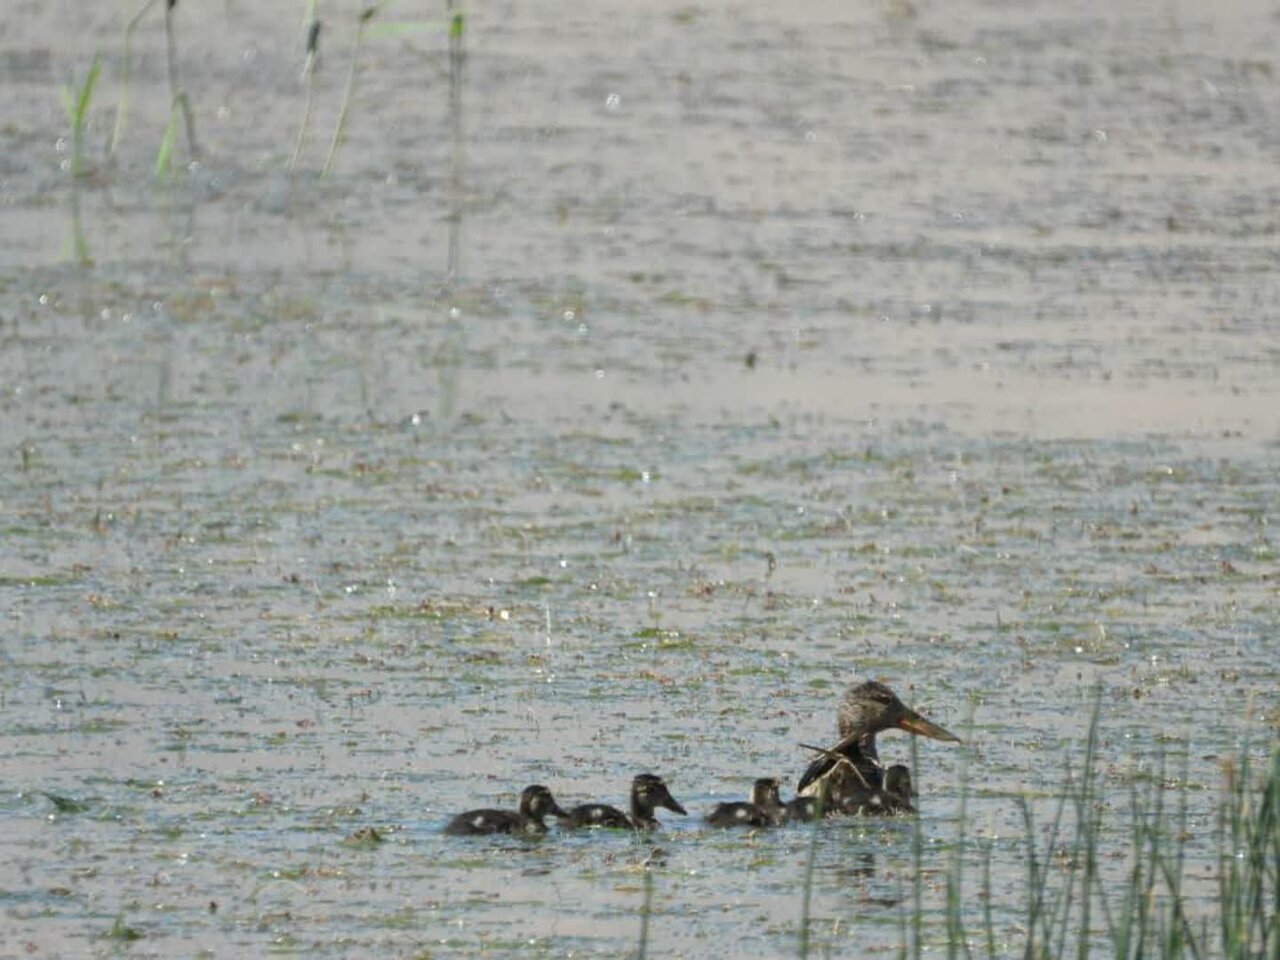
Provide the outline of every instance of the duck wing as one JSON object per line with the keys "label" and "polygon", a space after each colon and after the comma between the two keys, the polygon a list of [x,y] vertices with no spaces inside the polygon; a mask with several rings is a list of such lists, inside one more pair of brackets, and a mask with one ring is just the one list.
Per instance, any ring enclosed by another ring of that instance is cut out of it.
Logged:
{"label": "duck wing", "polygon": [[798,796],[819,796],[826,785],[839,783],[842,793],[862,792],[873,793],[880,789],[883,775],[872,745],[869,751],[864,749],[857,738],[849,737],[830,748],[824,748],[801,744],[805,748],[817,752],[818,756],[811,762],[802,775],[796,791]]}

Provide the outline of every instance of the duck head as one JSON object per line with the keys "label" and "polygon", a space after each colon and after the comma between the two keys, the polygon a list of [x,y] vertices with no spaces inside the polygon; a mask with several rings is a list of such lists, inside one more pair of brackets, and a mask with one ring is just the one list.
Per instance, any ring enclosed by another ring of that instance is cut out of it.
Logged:
{"label": "duck head", "polygon": [[884,684],[871,680],[857,684],[849,689],[839,707],[837,717],[838,729],[842,744],[873,737],[878,733],[895,727],[910,733],[943,741],[960,742],[960,738],[907,706]]}

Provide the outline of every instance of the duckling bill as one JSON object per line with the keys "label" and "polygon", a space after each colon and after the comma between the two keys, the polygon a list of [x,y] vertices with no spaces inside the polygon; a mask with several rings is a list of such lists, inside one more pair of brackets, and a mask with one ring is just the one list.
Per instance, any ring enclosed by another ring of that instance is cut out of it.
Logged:
{"label": "duckling bill", "polygon": [[523,833],[533,835],[545,833],[547,829],[543,819],[547,816],[565,817],[566,813],[557,804],[547,787],[539,785],[530,785],[522,792],[517,810],[477,809],[458,814],[445,826],[444,833],[456,836]]}
{"label": "duckling bill", "polygon": [[563,816],[567,827],[602,827],[624,829],[655,829],[661,826],[655,815],[656,808],[661,807],[682,815],[687,812],[673,797],[663,779],[655,774],[640,774],[633,778],[630,801],[631,811],[629,815],[614,807],[604,804],[595,803],[576,806]]}

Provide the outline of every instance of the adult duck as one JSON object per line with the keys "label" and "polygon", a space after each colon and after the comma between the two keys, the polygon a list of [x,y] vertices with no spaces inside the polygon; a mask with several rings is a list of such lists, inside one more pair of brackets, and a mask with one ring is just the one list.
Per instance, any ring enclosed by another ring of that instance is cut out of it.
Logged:
{"label": "adult duck", "polygon": [[[803,773],[797,788],[797,797],[818,797],[819,805],[826,813],[865,813],[884,808],[886,799],[884,772],[876,749],[876,734],[895,728],[917,735],[948,742],[960,742],[960,738],[907,706],[885,684],[870,680],[853,685],[846,693],[837,712],[838,743],[829,748],[815,748],[820,754]],[[910,807],[910,772],[904,767],[907,778],[907,807]],[[895,803],[901,791],[900,780],[894,786]]]}

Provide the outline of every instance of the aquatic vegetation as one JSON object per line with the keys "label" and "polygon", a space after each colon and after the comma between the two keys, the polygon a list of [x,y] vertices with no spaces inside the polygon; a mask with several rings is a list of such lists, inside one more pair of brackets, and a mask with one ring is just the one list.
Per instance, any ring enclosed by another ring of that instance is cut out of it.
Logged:
{"label": "aquatic vegetation", "polygon": [[120,914],[116,918],[107,934],[108,939],[126,942],[131,942],[143,939],[145,935],[141,930],[126,923],[124,915]]}
{"label": "aquatic vegetation", "polygon": [[352,100],[355,93],[360,56],[368,24],[378,12],[379,4],[371,3],[362,10],[358,16],[354,43],[342,100],[328,152],[321,171],[321,177],[327,177],[332,170],[338,150],[345,138],[345,131]]}
{"label": "aquatic vegetation", "polygon": [[70,171],[73,178],[78,178],[84,176],[84,134],[90,102],[101,70],[100,56],[95,55],[81,84],[75,89],[65,87],[61,89],[63,104],[71,130],[72,146],[70,164]]}
{"label": "aquatic vegetation", "polygon": [[319,53],[319,42],[321,31],[321,21],[313,18],[309,20],[306,43],[306,53],[302,73],[306,86],[306,98],[295,147],[289,162],[289,171],[293,171],[304,147],[314,104],[317,74],[317,64]]}
{"label": "aquatic vegetation", "polygon": [[[969,763],[962,767],[957,831],[945,875],[944,930],[948,957],[1020,955],[1038,960],[1093,956],[1098,949],[1119,958],[1157,957],[1166,960],[1272,956],[1280,946],[1280,747],[1275,747],[1259,766],[1252,759],[1254,746],[1246,741],[1238,758],[1224,762],[1222,787],[1217,800],[1217,891],[1207,912],[1200,896],[1194,913],[1187,904],[1189,830],[1186,769],[1190,759],[1183,743],[1178,778],[1168,776],[1165,754],[1159,756],[1152,776],[1131,780],[1126,847],[1118,854],[1104,838],[1115,825],[1106,821],[1121,815],[1100,799],[1100,700],[1096,703],[1082,755],[1065,762],[1063,788],[1053,799],[1053,815],[1046,824],[1036,821],[1031,797],[1017,799],[1025,827],[1020,841],[1026,861],[1025,899],[1017,920],[1021,939],[998,933],[993,921],[991,875],[993,844],[979,841],[982,869],[978,896],[982,904],[976,930],[966,905],[973,895],[964,874]],[[913,883],[910,914],[900,914],[903,955],[919,957],[932,947],[926,935],[921,881],[930,870],[918,815],[912,829]],[[1121,855],[1126,867],[1119,874],[1101,869],[1103,861]]]}

